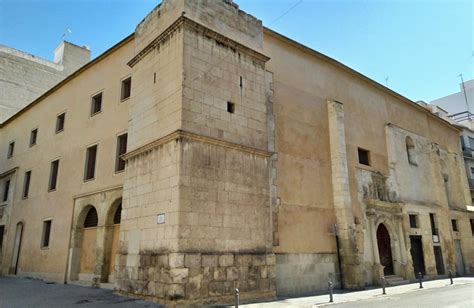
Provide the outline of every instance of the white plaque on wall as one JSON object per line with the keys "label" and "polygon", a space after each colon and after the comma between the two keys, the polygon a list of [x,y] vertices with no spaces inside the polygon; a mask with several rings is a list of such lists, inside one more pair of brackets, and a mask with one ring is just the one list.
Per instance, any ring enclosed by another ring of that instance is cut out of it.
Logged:
{"label": "white plaque on wall", "polygon": [[164,224],[165,222],[165,214],[163,213],[159,214],[158,213],[157,220],[157,224]]}

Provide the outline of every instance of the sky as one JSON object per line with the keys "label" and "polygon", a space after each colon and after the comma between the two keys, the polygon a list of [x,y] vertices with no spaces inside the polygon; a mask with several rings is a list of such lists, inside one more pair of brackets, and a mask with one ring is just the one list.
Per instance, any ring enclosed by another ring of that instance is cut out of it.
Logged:
{"label": "sky", "polygon": [[[474,78],[474,0],[235,0],[241,9],[261,19],[264,25],[305,45],[337,60],[414,101],[423,100],[427,102],[459,91],[460,73],[466,81]],[[94,58],[134,31],[135,27],[160,1],[152,0],[0,0],[0,44],[18,49],[52,61],[54,50],[66,32],[66,39],[76,44],[89,46]]]}

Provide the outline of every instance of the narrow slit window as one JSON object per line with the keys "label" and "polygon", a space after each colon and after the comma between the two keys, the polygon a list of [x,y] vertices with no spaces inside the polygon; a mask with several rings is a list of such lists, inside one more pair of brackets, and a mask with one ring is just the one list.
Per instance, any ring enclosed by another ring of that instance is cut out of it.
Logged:
{"label": "narrow slit window", "polygon": [[92,97],[91,108],[91,116],[92,116],[102,111],[102,93],[100,93]]}
{"label": "narrow slit window", "polygon": [[97,149],[97,145],[95,145],[88,148],[87,147],[86,156],[85,167],[84,180],[86,181],[91,180],[95,178],[95,169],[96,161]]}
{"label": "narrow slit window", "polygon": [[56,124],[56,128],[55,132],[58,133],[63,131],[64,130],[65,120],[65,113],[63,113],[57,116]]}
{"label": "narrow slit window", "polygon": [[9,196],[10,180],[6,180],[4,183],[3,197],[3,201],[5,202],[7,201]]}
{"label": "narrow slit window", "polygon": [[2,251],[3,241],[5,227],[2,224],[0,227],[0,252]]}
{"label": "narrow slit window", "polygon": [[121,99],[122,101],[127,99],[130,97],[131,93],[131,77],[128,78],[122,81],[121,92]]}
{"label": "narrow slit window", "polygon": [[227,103],[227,110],[228,112],[233,114],[235,111],[235,104],[229,101]]}
{"label": "narrow slit window", "polygon": [[32,170],[25,172],[24,181],[23,189],[23,193],[22,195],[24,199],[28,198],[29,194],[29,191],[31,179]]}
{"label": "narrow slit window", "polygon": [[417,217],[417,215],[409,215],[410,227],[413,228],[418,228]]}
{"label": "narrow slit window", "polygon": [[51,229],[52,225],[52,221],[50,220],[48,220],[43,222],[43,227],[42,238],[41,247],[44,248],[49,248],[50,242]]}
{"label": "narrow slit window", "polygon": [[125,160],[121,159],[121,155],[125,154],[127,150],[127,134],[124,134],[117,137],[117,141],[116,158],[115,170],[116,172],[123,171],[125,168]]}
{"label": "narrow slit window", "polygon": [[50,172],[49,187],[49,191],[53,191],[56,190],[57,182],[59,167],[59,160],[54,160],[56,161],[51,162]]}
{"label": "narrow slit window", "polygon": [[369,151],[364,149],[358,148],[358,155],[359,163],[365,165],[370,166],[370,153]]}
{"label": "narrow slit window", "polygon": [[452,219],[451,221],[452,225],[452,230],[455,231],[459,231],[457,223],[457,220],[456,219]]}
{"label": "narrow slit window", "polygon": [[35,129],[31,131],[30,137],[30,141],[29,146],[31,147],[35,145],[36,145],[37,141],[38,129]]}
{"label": "narrow slit window", "polygon": [[15,142],[10,142],[8,147],[7,158],[11,158],[13,156],[14,152]]}

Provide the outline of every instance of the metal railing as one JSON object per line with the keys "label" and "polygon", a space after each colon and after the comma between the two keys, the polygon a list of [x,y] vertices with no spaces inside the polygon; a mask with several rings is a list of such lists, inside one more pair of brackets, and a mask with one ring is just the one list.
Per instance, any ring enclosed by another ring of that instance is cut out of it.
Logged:
{"label": "metal railing", "polygon": [[448,115],[450,116],[448,117],[457,122],[460,122],[468,120],[474,120],[474,114],[468,111],[463,111],[465,112],[455,113],[457,114]]}

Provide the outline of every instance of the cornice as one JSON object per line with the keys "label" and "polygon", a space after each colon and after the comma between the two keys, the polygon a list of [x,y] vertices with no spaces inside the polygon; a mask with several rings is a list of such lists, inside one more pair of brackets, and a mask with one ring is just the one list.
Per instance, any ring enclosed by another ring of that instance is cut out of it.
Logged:
{"label": "cornice", "polygon": [[204,136],[189,132],[181,130],[177,130],[177,131],[140,147],[122,155],[122,159],[127,160],[150,151],[154,149],[172,141],[180,141],[187,140],[196,141],[209,144],[227,148],[240,151],[249,153],[255,155],[265,157],[270,157],[272,154],[272,152],[226,141],[210,137]]}

